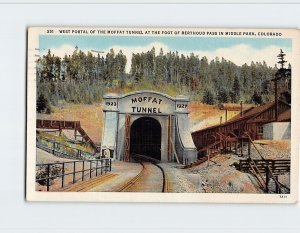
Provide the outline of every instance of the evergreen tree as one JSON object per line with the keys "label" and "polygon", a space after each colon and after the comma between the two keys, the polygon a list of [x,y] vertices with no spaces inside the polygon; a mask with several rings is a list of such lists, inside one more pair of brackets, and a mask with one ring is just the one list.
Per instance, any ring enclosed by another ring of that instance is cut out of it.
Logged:
{"label": "evergreen tree", "polygon": [[262,103],[262,96],[257,93],[259,92],[255,91],[252,97],[253,104],[254,103],[257,105],[261,105]]}
{"label": "evergreen tree", "polygon": [[215,98],[213,94],[210,90],[205,90],[203,95],[203,99],[202,102],[206,104],[212,105],[215,104]]}
{"label": "evergreen tree", "polygon": [[235,103],[239,102],[240,96],[240,84],[237,76],[235,76],[235,77],[232,89],[230,93],[231,100],[234,104]]}
{"label": "evergreen tree", "polygon": [[284,60],[284,59],[286,55],[282,50],[281,48],[280,51],[280,52],[277,57],[278,57],[279,61],[276,63],[280,64],[280,68],[284,68],[284,66],[287,61]]}
{"label": "evergreen tree", "polygon": [[219,90],[217,98],[219,103],[225,103],[229,102],[229,97],[228,90],[222,87],[223,88],[219,88],[221,89]]}
{"label": "evergreen tree", "polygon": [[48,100],[44,95],[42,92],[38,97],[37,99],[36,106],[36,111],[39,113],[41,113],[46,112],[44,113],[50,114],[52,110],[50,104]]}
{"label": "evergreen tree", "polygon": [[[117,54],[112,48],[103,58],[99,54],[95,56],[90,52],[85,53],[76,47],[72,55],[67,55],[62,59],[49,52],[37,61],[37,85],[38,93],[43,93],[49,104],[56,105],[62,100],[67,102],[84,103],[90,103],[101,100],[105,88],[110,87],[120,87],[123,89],[127,85],[138,84],[142,82],[155,90],[161,91],[165,85],[171,85],[184,94],[189,93],[192,100],[201,100],[206,103],[225,102],[238,102],[242,99],[250,103],[259,103],[263,101],[269,101],[273,98],[274,88],[270,81],[278,69],[270,67],[264,62],[253,62],[249,65],[238,66],[224,58],[216,58],[210,61],[205,57],[200,58],[194,54],[184,55],[177,52],[160,50],[158,55],[155,54],[155,48],[145,52],[132,54],[130,73],[126,73],[127,58],[120,50]],[[286,79],[286,85],[288,87],[280,92],[288,91],[290,94],[290,79]],[[284,56],[286,55],[281,51],[279,57],[281,65],[285,63]]]}

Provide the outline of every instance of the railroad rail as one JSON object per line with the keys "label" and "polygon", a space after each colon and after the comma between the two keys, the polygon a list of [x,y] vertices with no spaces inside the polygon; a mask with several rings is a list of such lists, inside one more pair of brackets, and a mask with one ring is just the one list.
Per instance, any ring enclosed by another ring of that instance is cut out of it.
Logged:
{"label": "railroad rail", "polygon": [[51,120],[47,120],[37,119],[36,122],[36,128],[39,129],[55,129],[60,131],[64,129],[74,130],[79,132],[86,143],[90,144],[90,146],[96,151],[94,152],[99,152],[99,147],[88,135],[82,127],[80,123],[80,121],[71,121]]}
{"label": "railroad rail", "polygon": [[139,181],[143,179],[144,174],[146,167],[149,163],[153,166],[155,166],[161,171],[163,179],[163,182],[161,192],[165,192],[166,193],[170,191],[169,179],[166,173],[163,168],[159,165],[160,161],[144,155],[134,154],[130,156],[132,157],[131,158],[140,163],[142,167],[142,169],[138,174],[125,184],[119,189],[118,188],[118,192],[125,192],[127,191],[134,185]]}
{"label": "railroad rail", "polygon": [[106,182],[107,181],[109,181],[119,175],[112,173],[108,173],[103,175],[89,180],[83,181],[66,188],[61,191],[66,192],[84,192],[89,191],[93,188],[98,186]]}

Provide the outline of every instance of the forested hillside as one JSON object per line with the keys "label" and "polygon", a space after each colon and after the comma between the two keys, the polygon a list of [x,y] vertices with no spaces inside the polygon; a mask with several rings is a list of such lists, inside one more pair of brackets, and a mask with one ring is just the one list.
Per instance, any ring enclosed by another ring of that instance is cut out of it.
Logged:
{"label": "forested hillside", "polygon": [[209,104],[228,102],[236,103],[240,101],[259,104],[273,99],[274,90],[271,80],[278,68],[270,67],[265,63],[252,62],[248,65],[246,64],[239,66],[224,58],[216,58],[210,61],[205,57],[200,57],[196,56],[192,53],[188,56],[170,51],[166,53],[161,49],[157,56],[153,47],[149,52],[132,54],[130,72],[126,72],[127,57],[120,50],[117,54],[112,48],[105,56],[95,55],[90,52],[85,53],[76,48],[72,54],[63,58],[56,56],[49,50],[47,54],[37,60],[36,70],[37,68],[37,111],[51,111],[51,105],[56,105],[61,102],[84,103],[88,104],[101,101],[102,97],[105,92],[112,91],[118,92],[135,90],[140,89],[150,89],[158,91],[164,91],[172,95],[186,94],[193,100]]}

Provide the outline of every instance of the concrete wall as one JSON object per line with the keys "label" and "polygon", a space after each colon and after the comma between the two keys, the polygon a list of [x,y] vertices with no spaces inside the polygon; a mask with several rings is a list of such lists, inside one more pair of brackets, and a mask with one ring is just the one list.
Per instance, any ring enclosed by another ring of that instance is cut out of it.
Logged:
{"label": "concrete wall", "polygon": [[178,157],[181,163],[186,164],[192,163],[193,162],[197,160],[197,152],[192,139],[191,134],[189,130],[189,126],[188,122],[189,122],[187,115],[187,114],[179,114],[176,116],[175,123],[175,146]]}
{"label": "concrete wall", "polygon": [[102,139],[101,152],[103,156],[103,150],[109,149],[112,153],[114,159],[116,156],[116,142],[117,134],[118,128],[117,130],[118,118],[118,113],[113,111],[109,112],[105,112],[105,118],[103,135]]}
{"label": "concrete wall", "polygon": [[289,122],[272,122],[274,123],[269,123],[264,125],[263,128],[263,139],[278,140],[286,139],[290,139],[291,137],[291,123]]}
{"label": "concrete wall", "polygon": [[117,139],[116,155],[116,159],[119,160],[123,160],[124,151],[125,141],[125,114],[119,114],[119,120],[118,124]]}

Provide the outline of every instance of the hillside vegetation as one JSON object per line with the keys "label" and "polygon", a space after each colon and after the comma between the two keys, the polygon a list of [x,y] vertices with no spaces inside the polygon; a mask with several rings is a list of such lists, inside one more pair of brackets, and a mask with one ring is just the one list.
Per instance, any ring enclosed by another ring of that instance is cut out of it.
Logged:
{"label": "hillside vegetation", "polygon": [[67,103],[74,103],[93,104],[101,101],[104,94],[108,92],[126,93],[132,91],[145,89],[163,92],[173,96],[182,94],[189,96],[191,100],[213,105],[219,103],[237,103],[241,101],[259,104],[270,101],[275,93],[271,80],[278,69],[274,67],[270,67],[264,62],[252,62],[250,65],[246,64],[239,66],[224,58],[216,58],[210,61],[205,57],[198,57],[192,53],[188,56],[181,55],[176,51],[170,51],[166,53],[161,49],[157,56],[154,48],[144,53],[132,54],[130,72],[126,72],[127,57],[120,50],[117,54],[112,48],[105,56],[94,56],[91,52],[85,53],[76,48],[71,56],[58,57],[49,50],[47,54],[37,60],[37,112],[51,113],[52,107]]}

